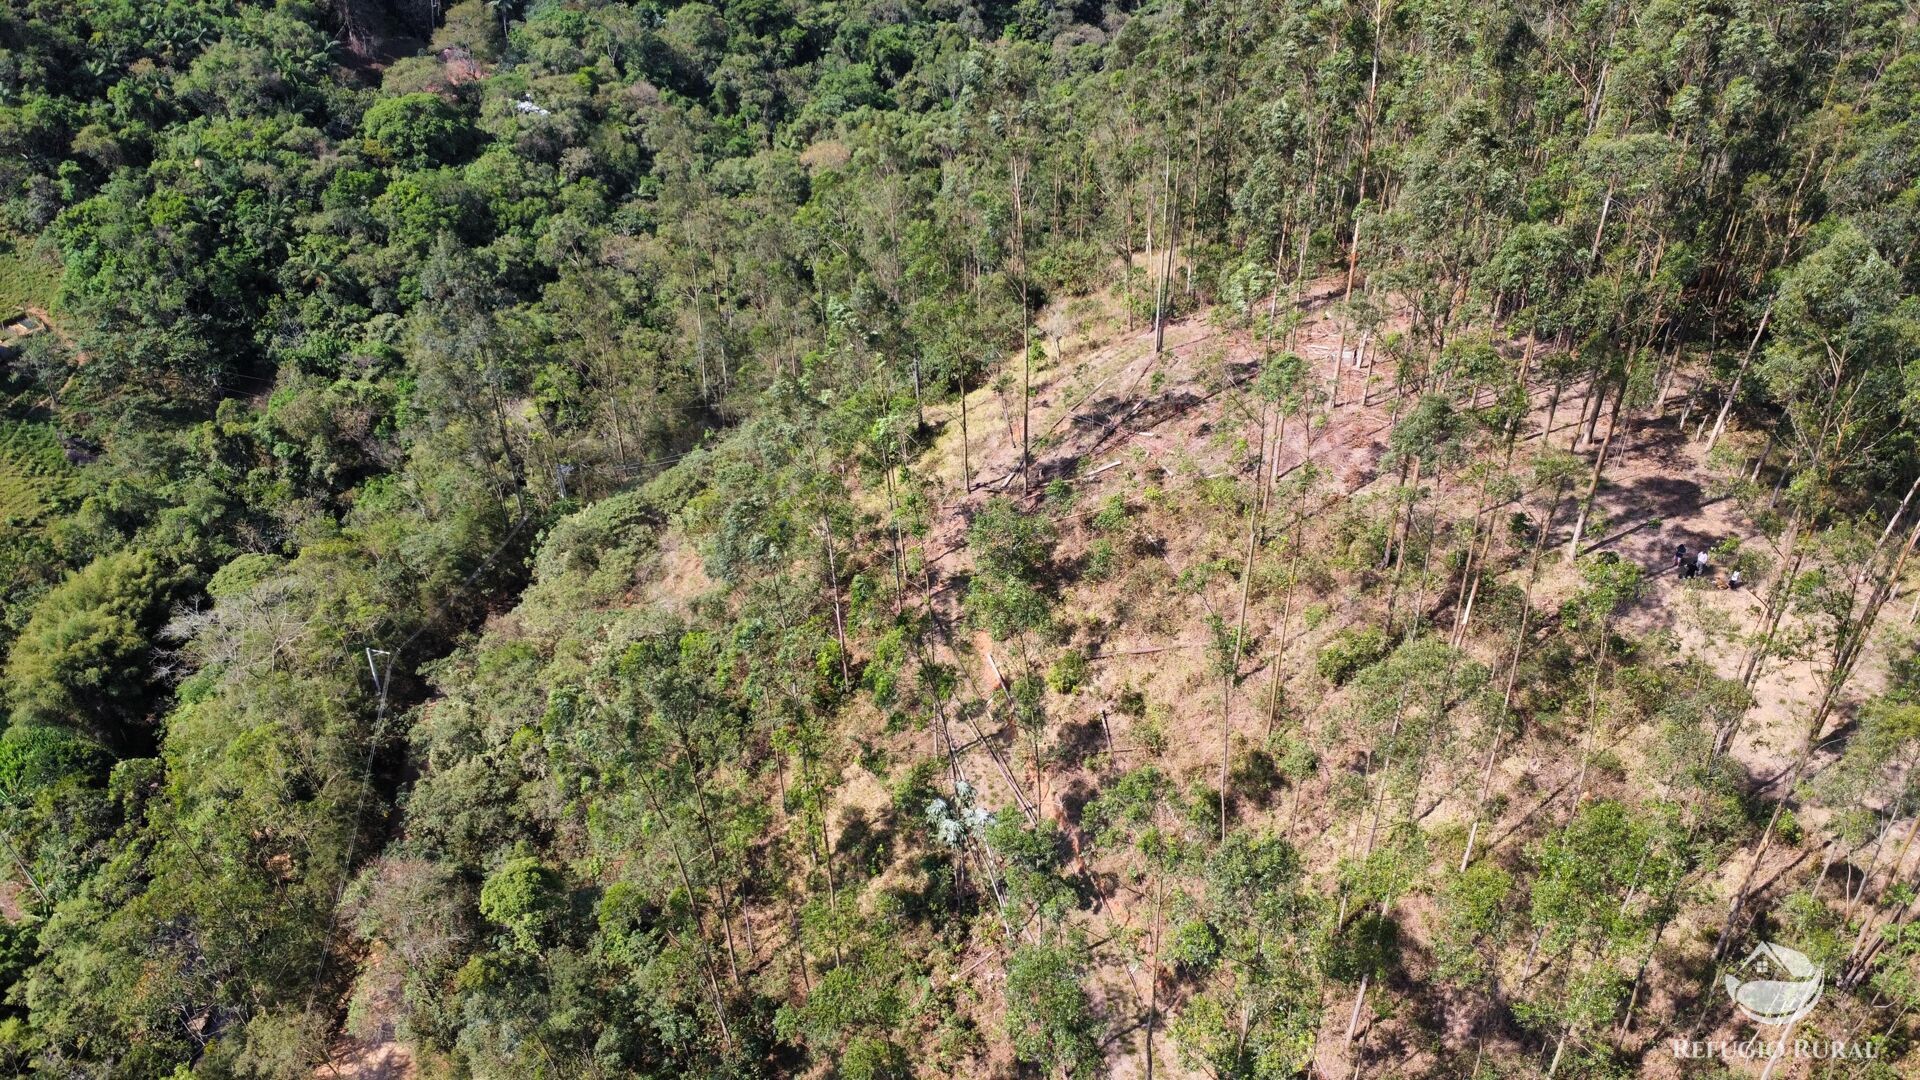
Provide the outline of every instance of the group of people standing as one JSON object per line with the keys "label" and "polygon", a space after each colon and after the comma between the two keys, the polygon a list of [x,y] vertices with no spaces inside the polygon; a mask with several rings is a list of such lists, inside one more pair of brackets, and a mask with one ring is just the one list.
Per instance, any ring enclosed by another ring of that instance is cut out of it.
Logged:
{"label": "group of people standing", "polygon": [[1684,542],[1676,547],[1674,555],[1674,565],[1680,577],[1685,579],[1706,575],[1710,553],[1703,548],[1690,557],[1688,547]]}
{"label": "group of people standing", "polygon": [[[1675,568],[1679,577],[1683,579],[1709,576],[1709,551],[1704,547],[1696,552],[1690,554],[1686,543],[1681,543],[1676,546],[1673,558]],[[1727,588],[1738,588],[1741,582],[1740,570],[1736,569],[1730,574],[1727,584]]]}

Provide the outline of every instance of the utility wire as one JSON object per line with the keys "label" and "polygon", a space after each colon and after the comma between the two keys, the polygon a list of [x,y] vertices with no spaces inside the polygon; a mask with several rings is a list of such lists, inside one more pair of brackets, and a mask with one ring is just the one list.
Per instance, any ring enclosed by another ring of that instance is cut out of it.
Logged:
{"label": "utility wire", "polygon": [[[359,786],[346,847],[328,912],[329,922],[319,948],[313,981],[306,1006],[308,1012],[312,1010],[326,972],[334,937],[337,910],[356,856],[361,822],[370,785],[372,763],[382,740],[389,711],[392,674],[396,662],[435,622],[429,619],[424,621],[396,647],[389,651],[366,646],[367,660],[377,693],[375,716],[369,733]],[[449,595],[448,600],[465,592],[494,565],[533,520],[533,515],[523,512],[514,526],[479,566],[472,570]],[[373,664],[374,654],[384,654],[384,663],[376,673]]]}

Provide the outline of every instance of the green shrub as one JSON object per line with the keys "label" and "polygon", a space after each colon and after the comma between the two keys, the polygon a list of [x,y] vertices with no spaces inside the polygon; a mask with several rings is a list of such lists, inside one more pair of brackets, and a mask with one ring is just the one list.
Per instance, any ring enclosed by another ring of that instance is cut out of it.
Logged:
{"label": "green shrub", "polygon": [[149,647],[173,584],[148,555],[125,550],[95,561],[43,596],[13,647],[6,668],[7,694],[18,721],[78,726],[94,736],[113,743],[125,737],[124,726],[140,719],[152,701]]}
{"label": "green shrub", "polygon": [[1119,495],[1112,495],[1102,502],[1100,509],[1091,517],[1091,523],[1096,530],[1105,533],[1111,533],[1125,527],[1130,519],[1130,512],[1123,497]]}
{"label": "green shrub", "polygon": [[1076,649],[1067,651],[1049,668],[1046,677],[1047,685],[1057,693],[1067,695],[1074,693],[1082,684],[1088,674],[1089,662],[1083,653]]}
{"label": "green shrub", "polygon": [[1053,529],[1044,518],[1023,512],[1013,501],[1004,497],[990,499],[970,525],[968,541],[981,573],[1012,576],[1031,581],[1043,572],[1049,562],[1054,543]]}
{"label": "green shrub", "polygon": [[55,430],[47,424],[0,421],[0,530],[25,528],[37,525],[66,502],[73,491],[73,473],[58,442]]}
{"label": "green shrub", "polygon": [[1144,716],[1137,719],[1132,730],[1133,741],[1150,755],[1157,755],[1165,752],[1169,743],[1167,731],[1171,711],[1163,704],[1155,702],[1146,707]]}
{"label": "green shrub", "polygon": [[839,1075],[845,1080],[901,1080],[913,1075],[912,1067],[904,1049],[891,1041],[869,1036],[857,1036],[849,1041],[839,1061]]}
{"label": "green shrub", "polygon": [[1058,1073],[1078,1080],[1095,1076],[1102,1060],[1096,1036],[1100,1025],[1083,986],[1087,966],[1078,952],[1061,946],[1031,945],[1019,948],[1009,962],[1006,989],[1008,1033],[1016,1055],[1023,1061],[1039,1066],[1048,1073]]}
{"label": "green shrub", "polygon": [[881,636],[874,644],[872,657],[862,672],[862,679],[873,695],[875,703],[883,707],[890,705],[896,700],[898,683],[907,658],[907,649],[904,629],[896,627]]}
{"label": "green shrub", "polygon": [[0,734],[0,793],[13,800],[30,799],[34,793],[51,787],[67,776],[92,774],[100,770],[105,760],[98,747],[62,729],[54,727],[14,725]]}
{"label": "green shrub", "polygon": [[[904,1005],[885,971],[868,962],[855,962],[836,967],[818,979],[801,1005],[781,1007],[775,1017],[775,1031],[784,1039],[801,1040],[817,1053],[830,1054],[846,1043],[849,1052],[856,1043],[875,1040],[860,1037],[862,1033],[888,1030],[899,1022]],[[860,1059],[883,1067],[886,1057],[881,1046],[862,1049]],[[870,1076],[898,1075],[885,1069],[864,1073]]]}
{"label": "green shrub", "polygon": [[1168,948],[1168,956],[1171,963],[1186,972],[1203,973],[1211,970],[1219,960],[1222,944],[1219,934],[1205,921],[1195,919],[1183,923],[1175,932]]}
{"label": "green shrub", "polygon": [[1112,541],[1103,538],[1094,541],[1089,547],[1084,574],[1087,580],[1095,582],[1103,582],[1113,577],[1119,562],[1118,552]]}
{"label": "green shrub", "polygon": [[1046,519],[1020,511],[1010,499],[996,498],[989,501],[970,527],[969,544],[976,558],[976,572],[969,585],[965,603],[969,616],[998,640],[1008,640],[1022,631],[1043,629],[1050,621],[1051,603],[1040,584],[1050,562],[1055,536]]}
{"label": "green shrub", "polygon": [[1280,773],[1291,781],[1298,782],[1312,776],[1319,766],[1318,756],[1311,746],[1298,737],[1289,735],[1278,738],[1277,766]]}
{"label": "green shrub", "polygon": [[1321,650],[1316,660],[1316,672],[1336,686],[1343,685],[1360,671],[1382,659],[1387,654],[1387,643],[1384,633],[1376,628],[1368,628],[1361,630],[1342,630]]}
{"label": "green shrub", "polygon": [[564,885],[558,874],[531,857],[510,859],[488,876],[480,891],[479,908],[482,915],[506,929],[517,947],[528,952],[539,952],[542,937],[558,919],[564,900]]}

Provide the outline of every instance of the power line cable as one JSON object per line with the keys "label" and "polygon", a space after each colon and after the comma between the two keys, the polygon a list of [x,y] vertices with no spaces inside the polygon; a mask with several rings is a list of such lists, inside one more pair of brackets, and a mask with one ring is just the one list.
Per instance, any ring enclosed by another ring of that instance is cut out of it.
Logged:
{"label": "power line cable", "polygon": [[[338,920],[335,916],[356,856],[361,822],[371,782],[372,763],[382,740],[390,706],[391,676],[396,662],[435,622],[429,619],[424,621],[392,651],[364,646],[369,667],[377,693],[375,716],[370,730],[347,843],[328,911],[329,924],[323,936],[316,960],[314,976],[306,1006],[311,1012],[324,978]],[[448,599],[466,592],[492,567],[533,520],[533,514],[523,512],[514,526],[479,566],[472,570],[449,595]],[[375,654],[384,654],[384,664],[376,671],[373,658]]]}

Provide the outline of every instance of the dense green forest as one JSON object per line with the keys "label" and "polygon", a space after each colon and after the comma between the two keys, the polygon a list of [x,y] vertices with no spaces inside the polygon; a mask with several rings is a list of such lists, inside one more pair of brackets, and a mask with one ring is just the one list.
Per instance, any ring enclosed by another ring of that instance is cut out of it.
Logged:
{"label": "dense green forest", "polygon": [[[1920,10],[1881,0],[1014,0],[5,0],[0,6],[0,987],[0,1071],[57,1077],[1176,1076],[1245,1077],[1903,1077],[1920,1071],[1920,262]],[[1738,990],[1762,974],[1770,942],[1818,968],[1819,1001],[1784,1025],[1759,1023]]]}

